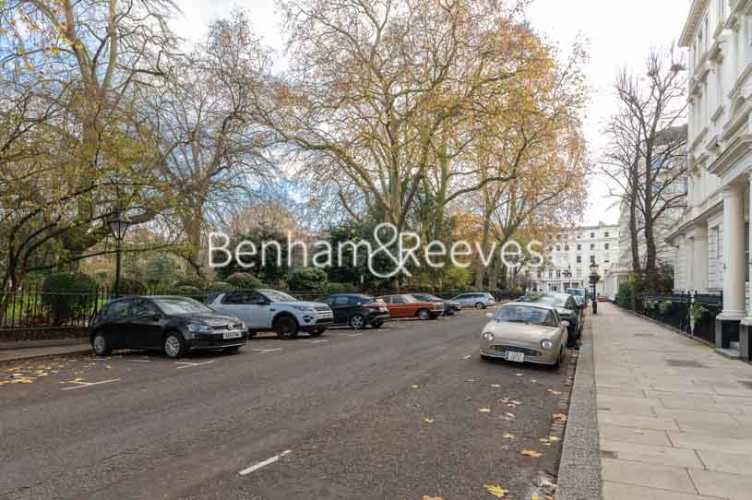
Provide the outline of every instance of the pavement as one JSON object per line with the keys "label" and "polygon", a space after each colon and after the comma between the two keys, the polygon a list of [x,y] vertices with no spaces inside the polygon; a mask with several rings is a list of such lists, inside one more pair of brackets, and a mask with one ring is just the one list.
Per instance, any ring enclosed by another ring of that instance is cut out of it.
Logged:
{"label": "pavement", "polygon": [[0,363],[35,359],[84,353],[90,351],[90,346],[87,339],[72,339],[70,340],[38,341],[29,341],[7,342],[0,343]]}
{"label": "pavement", "polygon": [[709,347],[623,311],[613,304],[599,304],[599,314],[592,318],[598,427],[600,440],[600,467],[603,500],[692,500],[709,499],[750,500],[752,494],[752,366],[720,356]]}
{"label": "pavement", "polygon": [[157,354],[126,352],[105,358],[79,355],[0,364],[0,500],[149,498],[291,500],[304,499],[393,500],[409,499],[478,500],[495,498],[490,491],[507,490],[506,500],[544,498],[556,477],[574,357],[559,370],[500,362],[483,362],[478,355],[479,333],[487,320],[482,311],[467,310],[452,318],[390,322],[379,330],[330,329],[323,337],[283,341],[267,335],[252,339],[238,354],[199,354],[173,362]]}

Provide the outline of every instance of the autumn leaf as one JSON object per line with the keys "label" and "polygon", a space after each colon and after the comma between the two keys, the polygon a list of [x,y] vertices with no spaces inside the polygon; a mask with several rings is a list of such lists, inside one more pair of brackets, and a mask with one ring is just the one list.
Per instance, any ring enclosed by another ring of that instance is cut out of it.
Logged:
{"label": "autumn leaf", "polygon": [[560,423],[568,421],[567,420],[567,416],[566,414],[558,413],[553,415],[553,419],[557,422],[561,422]]}
{"label": "autumn leaf", "polygon": [[504,440],[505,439],[514,439],[515,437],[515,435],[510,433],[506,433],[502,436]]}
{"label": "autumn leaf", "polygon": [[491,384],[491,387],[495,388],[499,388],[502,387],[498,384]]}
{"label": "autumn leaf", "polygon": [[489,494],[493,495],[497,498],[504,498],[509,491],[504,489],[499,485],[483,484]]}
{"label": "autumn leaf", "polygon": [[422,498],[422,500],[444,500],[443,498],[439,497],[433,497],[426,495],[425,494]]}
{"label": "autumn leaf", "polygon": [[424,422],[429,424],[434,423],[434,419],[430,418],[424,418],[423,420]]}
{"label": "autumn leaf", "polygon": [[525,449],[520,452],[522,455],[527,456],[533,458],[537,458],[543,455],[533,450],[531,450]]}
{"label": "autumn leaf", "polygon": [[414,384],[410,387],[412,387],[412,389],[417,389],[415,390],[419,389],[419,385],[418,384]]}
{"label": "autumn leaf", "polygon": [[480,408],[478,411],[482,413],[489,413],[492,411],[488,408]]}
{"label": "autumn leaf", "polygon": [[561,395],[562,393],[563,392],[559,391],[549,388],[548,390],[547,388],[547,392],[551,393],[553,395]]}

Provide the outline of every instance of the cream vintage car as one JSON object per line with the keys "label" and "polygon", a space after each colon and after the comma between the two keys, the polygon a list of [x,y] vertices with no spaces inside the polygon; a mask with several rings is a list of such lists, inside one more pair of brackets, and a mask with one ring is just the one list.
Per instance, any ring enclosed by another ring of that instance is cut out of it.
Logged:
{"label": "cream vintage car", "polygon": [[555,307],[537,303],[514,302],[504,305],[498,312],[486,314],[491,320],[483,329],[481,337],[481,357],[485,359],[499,359],[520,363],[528,362],[537,364],[558,366],[563,359],[567,341],[569,322],[561,320]]}

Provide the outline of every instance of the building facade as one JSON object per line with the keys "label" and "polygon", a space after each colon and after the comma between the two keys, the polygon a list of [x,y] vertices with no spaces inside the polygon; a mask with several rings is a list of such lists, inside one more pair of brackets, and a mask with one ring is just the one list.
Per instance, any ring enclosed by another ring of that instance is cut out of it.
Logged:
{"label": "building facade", "polygon": [[675,273],[675,287],[677,291],[696,291],[702,293],[723,292],[723,310],[716,320],[715,342],[718,348],[738,349],[743,358],[749,359],[749,334],[752,323],[752,313],[747,299],[749,284],[749,253],[750,187],[752,168],[752,22],[752,0],[693,0],[680,40],[680,45],[688,49],[689,71],[689,169],[687,206],[675,230],[668,236],[667,241],[676,248]]}
{"label": "building facade", "polygon": [[590,264],[594,262],[598,264],[601,280],[597,287],[597,293],[613,297],[617,289],[617,282],[613,273],[617,266],[619,255],[619,226],[600,223],[596,226],[586,226],[555,234],[545,242],[543,248],[546,265],[541,269],[534,272],[531,287],[537,291],[560,292],[572,287],[589,287]]}

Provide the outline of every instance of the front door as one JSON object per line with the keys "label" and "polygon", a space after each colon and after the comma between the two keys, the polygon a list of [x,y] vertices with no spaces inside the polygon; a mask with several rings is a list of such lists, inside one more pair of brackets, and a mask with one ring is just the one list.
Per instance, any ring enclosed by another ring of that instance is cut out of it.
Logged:
{"label": "front door", "polygon": [[347,296],[338,296],[333,299],[329,305],[333,311],[335,323],[343,324],[348,322],[353,310],[354,306],[351,302],[351,298]]}
{"label": "front door", "polygon": [[269,308],[264,297],[256,291],[238,291],[226,293],[216,308],[221,311],[237,316],[247,325],[250,330],[259,330],[269,328]]}
{"label": "front door", "polygon": [[162,320],[161,315],[152,302],[142,299],[137,299],[133,304],[131,317],[128,328],[135,344],[135,348],[149,349],[162,348]]}

